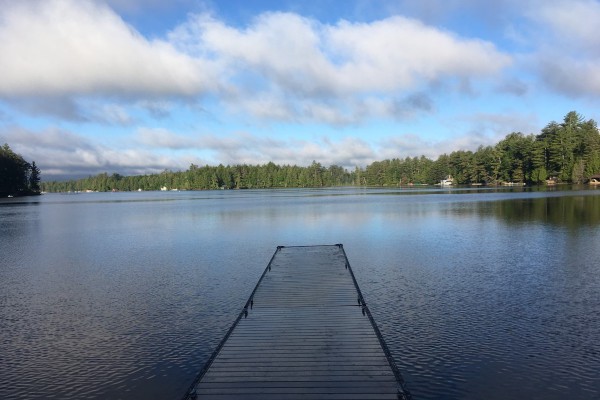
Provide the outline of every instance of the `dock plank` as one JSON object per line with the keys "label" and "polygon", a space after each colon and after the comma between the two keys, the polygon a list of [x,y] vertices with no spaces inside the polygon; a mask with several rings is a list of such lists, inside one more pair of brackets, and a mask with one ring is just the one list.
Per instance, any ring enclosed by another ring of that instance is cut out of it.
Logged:
{"label": "dock plank", "polygon": [[184,399],[254,399],[410,399],[410,394],[404,389],[400,374],[391,358],[357,284],[342,245],[320,246],[278,247],[248,301],[232,327],[186,395]]}

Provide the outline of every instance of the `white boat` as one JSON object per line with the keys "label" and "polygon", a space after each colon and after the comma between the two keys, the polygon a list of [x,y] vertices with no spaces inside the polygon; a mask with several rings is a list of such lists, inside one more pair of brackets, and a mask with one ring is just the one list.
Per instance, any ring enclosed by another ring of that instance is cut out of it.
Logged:
{"label": "white boat", "polygon": [[440,185],[443,186],[452,186],[454,183],[454,181],[451,175],[448,175],[447,178],[440,181]]}

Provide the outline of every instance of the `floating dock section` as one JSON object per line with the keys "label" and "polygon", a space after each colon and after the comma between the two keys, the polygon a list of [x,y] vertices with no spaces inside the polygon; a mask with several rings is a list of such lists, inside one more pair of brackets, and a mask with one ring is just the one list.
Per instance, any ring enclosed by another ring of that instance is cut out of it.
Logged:
{"label": "floating dock section", "polygon": [[278,247],[242,311],[187,393],[184,399],[410,399],[410,395],[404,388],[401,376],[372,317],[358,286],[342,245]]}

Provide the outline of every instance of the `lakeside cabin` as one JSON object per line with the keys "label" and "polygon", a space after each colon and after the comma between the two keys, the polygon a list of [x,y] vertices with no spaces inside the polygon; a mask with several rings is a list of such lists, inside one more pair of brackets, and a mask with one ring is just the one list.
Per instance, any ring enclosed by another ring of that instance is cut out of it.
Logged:
{"label": "lakeside cabin", "polygon": [[591,185],[600,185],[600,174],[596,174],[591,176],[589,182],[587,182]]}
{"label": "lakeside cabin", "polygon": [[454,184],[454,180],[452,176],[450,175],[449,175],[445,178],[447,179],[442,179],[440,182],[440,186],[451,186]]}

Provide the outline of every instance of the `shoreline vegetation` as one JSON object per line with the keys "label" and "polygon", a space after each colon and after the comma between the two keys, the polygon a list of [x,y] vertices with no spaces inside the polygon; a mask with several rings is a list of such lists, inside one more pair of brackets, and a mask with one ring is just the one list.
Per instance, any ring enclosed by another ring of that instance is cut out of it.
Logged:
{"label": "shoreline vegetation", "polygon": [[39,186],[41,171],[36,165],[34,161],[30,164],[20,155],[12,151],[8,144],[4,144],[0,149],[0,198],[5,197],[18,197],[36,195],[42,194]]}
{"label": "shoreline vegetation", "polygon": [[357,167],[351,171],[336,165],[325,167],[315,160],[307,167],[292,165],[277,165],[272,162],[261,165],[198,166],[192,163],[186,171],[174,171],[166,170],[157,174],[131,176],[103,173],[78,180],[41,182],[42,192],[56,192],[178,190],[197,190],[355,186],[394,187],[439,184],[450,175],[454,185],[508,185],[513,186],[570,183],[579,184],[588,182],[590,178],[600,173],[600,133],[594,119],[586,120],[574,110],[566,115],[561,123],[552,122],[545,126],[538,135],[512,132],[494,146],[480,146],[475,152],[460,150],[440,155],[435,161],[424,156],[400,158],[374,162],[363,168]]}

